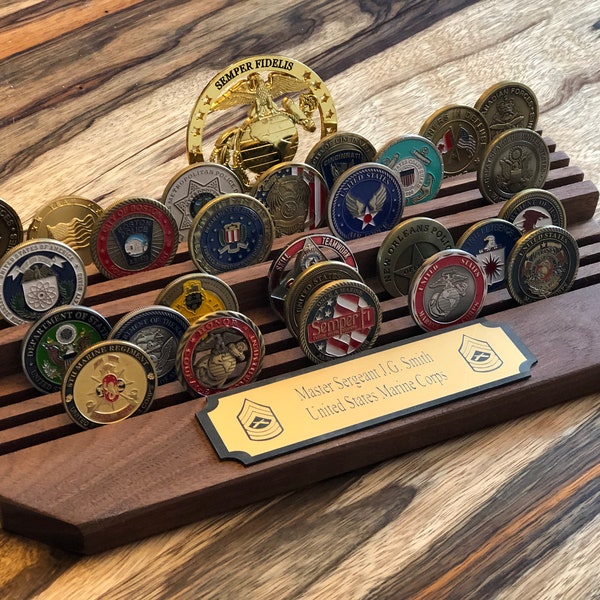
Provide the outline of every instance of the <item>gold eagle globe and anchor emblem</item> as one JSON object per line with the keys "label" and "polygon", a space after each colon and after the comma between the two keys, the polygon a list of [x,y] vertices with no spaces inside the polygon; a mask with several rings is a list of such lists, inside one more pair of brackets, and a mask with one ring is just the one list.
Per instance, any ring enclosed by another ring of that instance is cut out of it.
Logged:
{"label": "gold eagle globe and anchor emblem", "polygon": [[[251,186],[253,178],[278,163],[292,160],[296,153],[300,141],[298,127],[307,132],[314,132],[318,129],[312,114],[318,109],[320,114],[320,137],[336,132],[337,126],[337,116],[331,95],[324,83],[310,68],[295,60],[280,56],[253,56],[235,63],[214,77],[200,95],[192,112],[187,131],[187,149],[190,164],[204,161],[202,139],[207,117],[210,113],[248,105],[247,114],[241,125],[230,128],[217,137],[209,160],[230,167],[247,187]],[[290,94],[298,95],[295,100]]]}

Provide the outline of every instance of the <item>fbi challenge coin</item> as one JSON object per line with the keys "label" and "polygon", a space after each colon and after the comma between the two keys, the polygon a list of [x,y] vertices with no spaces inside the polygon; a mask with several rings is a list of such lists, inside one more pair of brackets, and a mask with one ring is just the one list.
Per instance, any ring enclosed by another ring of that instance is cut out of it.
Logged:
{"label": "fbi challenge coin", "polygon": [[554,225],[566,229],[567,219],[565,210],[561,202],[553,193],[543,189],[531,188],[517,193],[510,199],[504,202],[497,216],[511,222],[523,233],[548,225]]}
{"label": "fbi challenge coin", "polygon": [[413,277],[409,292],[409,310],[416,323],[426,331],[432,331],[471,320],[477,316],[482,308],[487,292],[487,283],[485,274],[479,262],[468,252],[456,249],[442,251],[427,259]]}
{"label": "fbi challenge coin", "polygon": [[92,230],[91,243],[92,258],[99,271],[107,278],[121,277],[132,273],[150,270],[169,264],[173,261],[178,247],[178,237],[177,226],[172,215],[162,202],[148,198],[130,198],[117,202],[108,208]]}
{"label": "fbi challenge coin", "polygon": [[228,168],[220,164],[203,162],[186,167],[177,173],[168,183],[162,195],[162,200],[174,217],[179,233],[179,242],[186,240],[191,223],[201,208],[211,200],[222,195],[232,193],[242,193],[244,189],[237,176]]}
{"label": "fbi challenge coin", "polygon": [[317,289],[306,302],[302,311],[298,331],[298,337],[302,350],[312,362],[318,363],[353,354],[371,347],[375,342],[379,333],[382,317],[380,304],[374,292],[364,283],[354,280],[340,280],[327,283]]}
{"label": "fbi challenge coin", "polygon": [[196,396],[205,396],[218,392],[228,390],[253,381],[259,374],[265,354],[264,340],[260,331],[256,324],[242,314],[234,311],[216,311],[198,319],[187,331],[181,339],[178,350],[177,371],[180,382]]}
{"label": "fbi challenge coin", "polygon": [[521,305],[545,298],[557,295],[569,290],[575,279],[579,265],[579,252],[576,240],[568,231],[556,226],[547,226],[526,232],[515,245],[508,259],[507,272],[507,286],[511,297]]}
{"label": "fbi challenge coin", "polygon": [[5,319],[13,324],[35,321],[52,308],[62,305],[79,304],[84,297],[87,281],[85,266],[79,255],[70,247],[62,242],[48,239],[35,239],[26,241],[10,250],[0,261],[0,312]]}
{"label": "fbi challenge coin", "polygon": [[70,305],[57,307],[48,311],[45,315],[32,324],[24,337],[21,348],[21,353],[23,370],[30,383],[39,391],[48,393],[60,390],[68,368],[75,357],[90,346],[108,338],[111,328],[107,320],[98,312],[88,307]]}
{"label": "fbi challenge coin", "polygon": [[114,340],[105,340],[90,347],[76,357],[66,373],[62,388],[62,401],[68,415],[76,424],[85,429],[89,429],[100,425],[116,423],[132,416],[148,411],[154,399],[157,377],[154,363],[145,351],[130,342]]}

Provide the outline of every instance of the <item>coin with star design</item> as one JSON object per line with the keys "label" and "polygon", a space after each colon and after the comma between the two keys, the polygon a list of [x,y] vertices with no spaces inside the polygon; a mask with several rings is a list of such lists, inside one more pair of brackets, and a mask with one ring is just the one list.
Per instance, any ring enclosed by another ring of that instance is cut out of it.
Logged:
{"label": "coin with star design", "polygon": [[451,234],[439,221],[426,217],[413,217],[400,223],[390,231],[380,246],[377,256],[377,266],[379,279],[386,290],[391,296],[395,297],[408,294],[411,280],[413,276],[427,258],[440,251],[454,247],[454,242]]}

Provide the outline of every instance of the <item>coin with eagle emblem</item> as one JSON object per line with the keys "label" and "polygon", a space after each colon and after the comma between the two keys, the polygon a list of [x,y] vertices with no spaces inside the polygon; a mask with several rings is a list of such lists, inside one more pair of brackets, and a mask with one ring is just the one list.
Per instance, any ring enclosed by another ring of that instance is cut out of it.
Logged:
{"label": "coin with eagle emblem", "polygon": [[537,188],[530,188],[517,193],[511,198],[503,203],[497,216],[511,222],[523,233],[548,225],[554,225],[566,229],[567,218],[565,209],[561,201],[552,192]]}

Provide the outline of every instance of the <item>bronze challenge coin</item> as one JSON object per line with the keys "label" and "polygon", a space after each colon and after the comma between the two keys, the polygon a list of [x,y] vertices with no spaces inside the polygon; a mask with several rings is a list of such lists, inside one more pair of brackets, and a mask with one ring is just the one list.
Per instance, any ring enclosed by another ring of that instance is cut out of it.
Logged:
{"label": "bronze challenge coin", "polygon": [[22,224],[19,216],[9,203],[0,198],[0,259],[9,250],[22,242],[23,238]]}
{"label": "bronze challenge coin", "polygon": [[551,192],[543,189],[531,188],[517,193],[502,205],[498,214],[499,218],[512,222],[522,234],[526,232],[548,225],[554,225],[566,229],[567,223],[566,212],[560,200]]}
{"label": "bronze challenge coin", "polygon": [[85,429],[89,429],[100,425],[116,423],[129,417],[148,411],[154,398],[157,382],[157,377],[154,363],[145,351],[130,342],[114,340],[106,340],[93,345],[77,356],[66,373],[62,388],[62,401],[68,415],[76,424]]}
{"label": "bronze challenge coin", "polygon": [[90,243],[93,261],[100,272],[107,278],[121,277],[129,274],[158,268],[171,263],[175,256],[178,245],[178,237],[177,226],[172,215],[162,202],[148,198],[130,198],[117,202],[108,208],[92,230]]}

